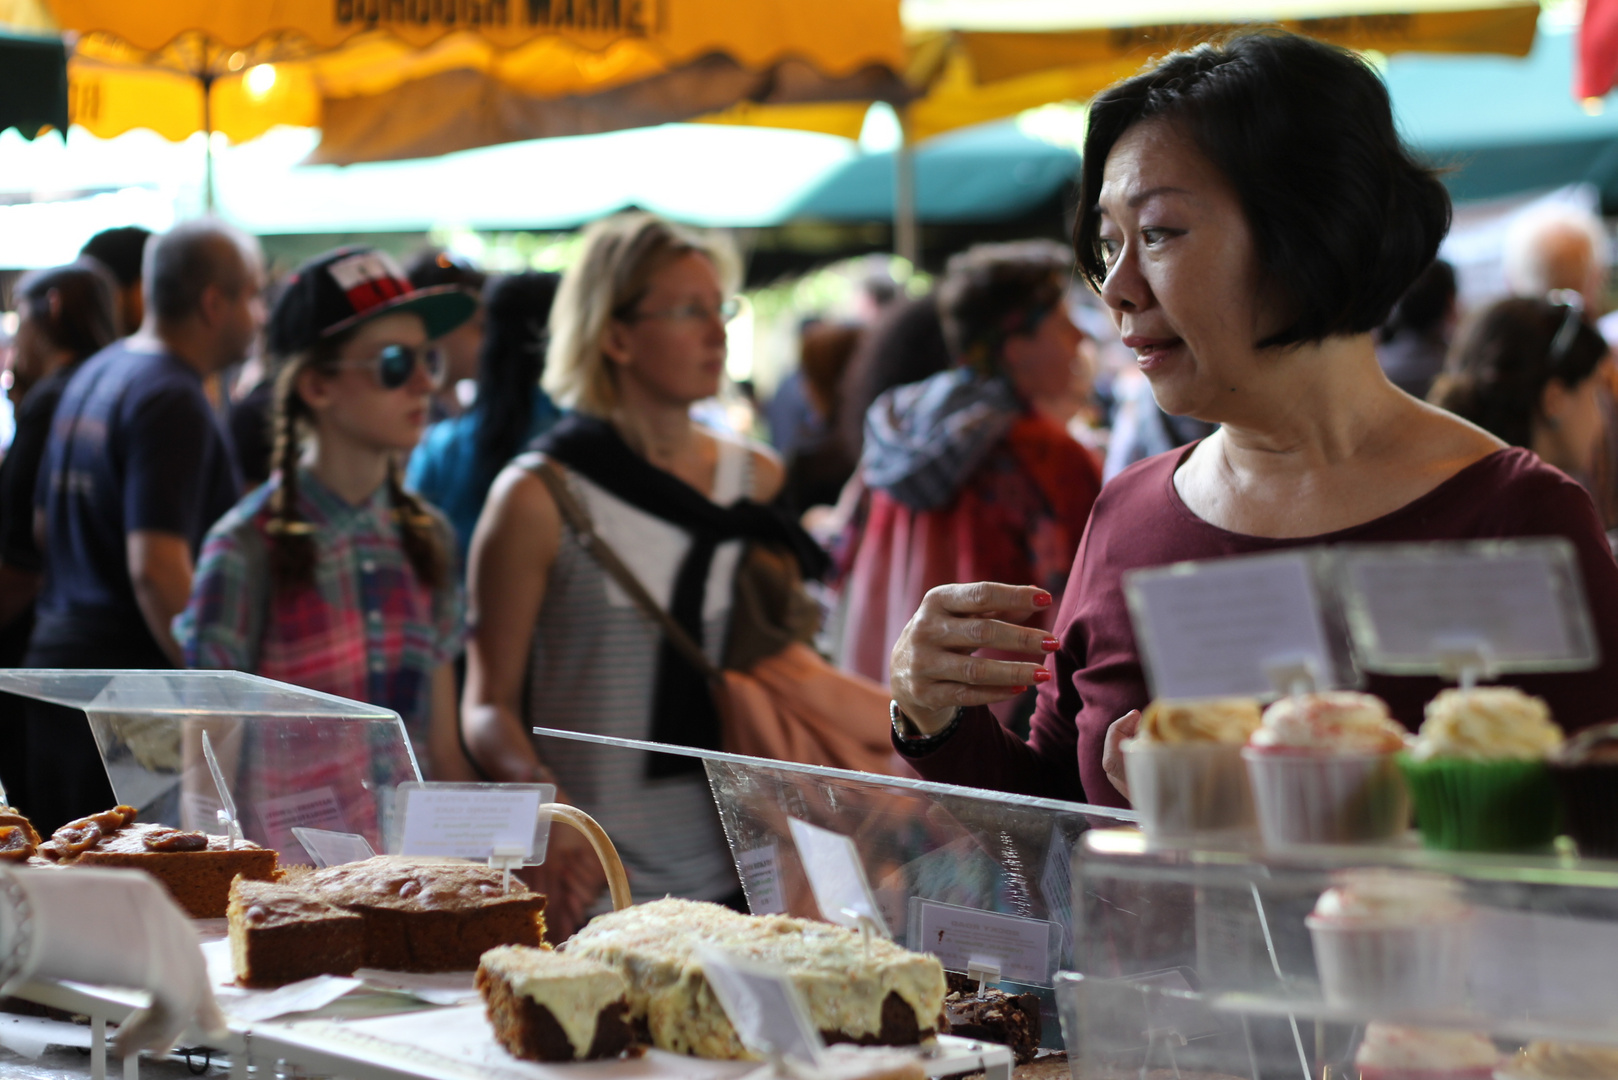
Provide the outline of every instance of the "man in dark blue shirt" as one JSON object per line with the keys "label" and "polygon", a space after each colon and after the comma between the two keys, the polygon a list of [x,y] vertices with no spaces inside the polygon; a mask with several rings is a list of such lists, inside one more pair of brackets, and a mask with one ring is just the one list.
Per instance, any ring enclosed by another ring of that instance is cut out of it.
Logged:
{"label": "man in dark blue shirt", "polygon": [[[70,380],[56,412],[36,489],[36,507],[44,519],[45,581],[26,664],[39,667],[98,668],[164,668],[180,662],[168,625],[188,601],[195,555],[207,530],[239,497],[239,474],[227,435],[204,391],[205,379],[243,360],[263,320],[261,263],[256,241],[218,222],[202,220],[180,225],[148,244],[144,268],[147,316],[139,332],[86,360]],[[36,795],[29,809],[42,829],[110,804],[104,772],[87,729],[57,713],[31,720],[27,747]]]}

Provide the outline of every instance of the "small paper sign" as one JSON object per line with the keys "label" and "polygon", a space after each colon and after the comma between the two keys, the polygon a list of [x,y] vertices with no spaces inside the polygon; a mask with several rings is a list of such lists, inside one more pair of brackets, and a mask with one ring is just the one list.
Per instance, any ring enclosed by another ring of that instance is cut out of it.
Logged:
{"label": "small paper sign", "polygon": [[270,847],[283,851],[293,842],[295,830],[301,828],[337,833],[347,833],[347,823],[335,790],[328,785],[279,797],[258,800],[254,806],[262,832]]}
{"label": "small paper sign", "polygon": [[866,927],[886,938],[891,936],[875,900],[855,846],[850,838],[790,817],[789,828],[823,920],[854,928]]}
{"label": "small paper sign", "polygon": [[824,1054],[824,1044],[809,1019],[808,1012],[791,980],[775,969],[729,955],[710,946],[697,947],[704,974],[743,1045],[769,1059],[789,1059],[811,1065],[819,1064]]}
{"label": "small paper sign", "polygon": [[1500,673],[1586,670],[1600,660],[1574,549],[1564,537],[1509,541],[1355,546],[1338,550],[1338,580],[1354,648],[1363,668],[1386,673],[1489,677]]}
{"label": "small paper sign", "polygon": [[290,830],[292,835],[319,868],[366,860],[375,856],[375,851],[363,835],[296,826]]}
{"label": "small paper sign", "polygon": [[1323,553],[1308,551],[1175,564],[1126,574],[1123,580],[1134,629],[1154,698],[1181,699],[1234,696],[1265,697],[1299,688],[1322,689],[1337,684],[1337,670],[1316,585]]}
{"label": "small paper sign", "polygon": [[999,979],[1022,984],[1048,986],[1057,967],[1056,954],[1062,940],[1062,928],[1053,922],[984,911],[915,897],[910,901],[909,946],[913,951],[933,953],[947,970],[965,973],[974,966],[999,969]]}
{"label": "small paper sign", "polygon": [[777,913],[784,913],[786,909],[781,891],[776,844],[772,843],[737,854],[737,864],[751,913],[757,915]]}
{"label": "small paper sign", "polygon": [[554,799],[555,785],[410,782],[398,785],[399,823],[389,845],[392,853],[486,860],[500,852],[520,850],[527,864],[543,863],[549,827],[549,815],[541,819],[540,806]]}

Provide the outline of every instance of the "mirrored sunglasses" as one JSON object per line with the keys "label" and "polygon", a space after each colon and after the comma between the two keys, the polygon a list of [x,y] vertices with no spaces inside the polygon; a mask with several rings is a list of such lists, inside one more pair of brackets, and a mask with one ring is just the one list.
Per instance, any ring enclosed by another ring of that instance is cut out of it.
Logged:
{"label": "mirrored sunglasses", "polygon": [[443,352],[435,346],[412,347],[394,343],[383,348],[376,357],[366,360],[348,360],[340,363],[338,367],[371,370],[382,387],[389,390],[401,388],[410,380],[418,362],[424,367],[435,389],[441,385],[444,373]]}

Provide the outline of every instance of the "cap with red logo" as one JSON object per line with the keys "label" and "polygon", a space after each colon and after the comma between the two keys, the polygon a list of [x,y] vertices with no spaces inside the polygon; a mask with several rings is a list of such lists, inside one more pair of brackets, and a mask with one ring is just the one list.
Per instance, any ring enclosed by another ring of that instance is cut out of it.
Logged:
{"label": "cap with red logo", "polygon": [[310,259],[289,276],[271,314],[266,331],[267,351],[278,357],[290,356],[371,319],[394,313],[416,314],[423,320],[429,341],[444,336],[472,317],[477,299],[455,285],[415,290],[393,259],[383,252],[367,247],[344,247]]}

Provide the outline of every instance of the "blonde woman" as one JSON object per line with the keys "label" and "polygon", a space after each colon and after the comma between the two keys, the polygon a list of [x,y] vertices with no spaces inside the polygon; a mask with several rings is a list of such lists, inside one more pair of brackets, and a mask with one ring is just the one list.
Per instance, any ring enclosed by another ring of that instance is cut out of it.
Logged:
{"label": "blonde woman", "polygon": [[[719,746],[718,717],[701,674],[665,641],[657,626],[604,571],[569,525],[537,470],[547,462],[559,470],[574,501],[586,508],[597,534],[630,566],[645,589],[718,662],[726,636],[734,574],[747,539],[795,543],[795,526],[764,506],[783,483],[782,467],[764,448],[703,427],[690,417],[691,406],[719,391],[725,360],[729,259],[714,243],[647,214],[609,218],[588,231],[582,258],[565,276],[553,308],[544,387],[571,415],[497,477],[473,538],[468,577],[471,632],[462,720],[466,743],[481,769],[499,781],[556,781],[563,797],[600,819],[623,856],[637,900],[673,895],[739,904],[740,892],[703,773],[695,760],[529,736],[534,725],[711,748]],[[554,937],[565,938],[601,896],[603,880],[589,850],[562,831],[554,835],[541,886],[550,895],[547,922]]]}

